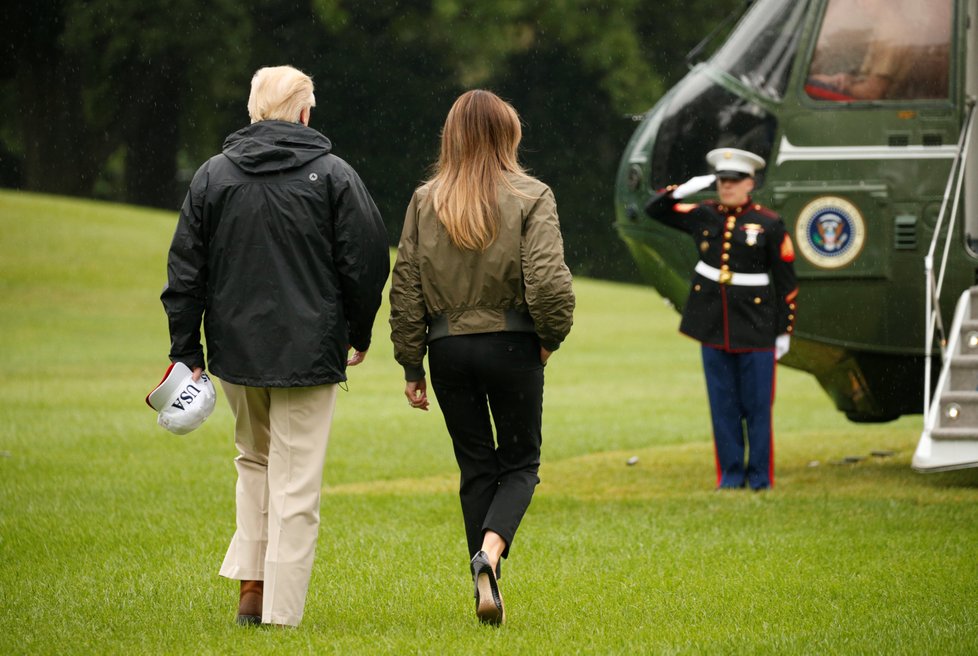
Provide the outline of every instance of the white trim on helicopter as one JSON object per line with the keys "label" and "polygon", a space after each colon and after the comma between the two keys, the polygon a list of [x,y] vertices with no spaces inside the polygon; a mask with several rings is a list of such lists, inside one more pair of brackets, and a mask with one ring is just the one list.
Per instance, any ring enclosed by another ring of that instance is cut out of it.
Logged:
{"label": "white trim on helicopter", "polygon": [[776,161],[779,165],[786,161],[822,161],[845,160],[869,160],[928,159],[952,159],[957,155],[957,145],[928,146],[840,146],[818,147],[802,147],[791,144],[786,137],[782,136]]}

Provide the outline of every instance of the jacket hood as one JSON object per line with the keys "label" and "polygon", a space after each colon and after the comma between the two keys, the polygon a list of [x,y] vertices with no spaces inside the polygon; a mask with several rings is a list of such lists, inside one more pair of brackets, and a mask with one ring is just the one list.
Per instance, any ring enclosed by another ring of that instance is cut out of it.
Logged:
{"label": "jacket hood", "polygon": [[238,167],[248,173],[266,173],[283,171],[300,167],[317,158],[331,152],[331,142],[324,135],[313,129],[300,124],[281,121],[268,120],[254,123],[229,135],[223,145],[223,153]]}

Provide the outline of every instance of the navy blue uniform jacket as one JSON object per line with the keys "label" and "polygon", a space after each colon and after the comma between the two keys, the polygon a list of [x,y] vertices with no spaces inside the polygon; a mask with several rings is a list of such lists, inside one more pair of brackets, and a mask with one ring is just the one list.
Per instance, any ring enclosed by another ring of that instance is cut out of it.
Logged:
{"label": "navy blue uniform jacket", "polygon": [[654,195],[645,208],[650,217],[692,236],[702,261],[713,268],[738,273],[767,273],[772,281],[768,286],[743,286],[716,282],[694,272],[688,299],[683,310],[680,331],[706,345],[734,352],[773,348],[777,335],[794,332],[797,290],[792,243],[779,216],[774,212],[750,201],[741,207],[726,207],[713,201],[696,204],[676,201],[670,188]]}

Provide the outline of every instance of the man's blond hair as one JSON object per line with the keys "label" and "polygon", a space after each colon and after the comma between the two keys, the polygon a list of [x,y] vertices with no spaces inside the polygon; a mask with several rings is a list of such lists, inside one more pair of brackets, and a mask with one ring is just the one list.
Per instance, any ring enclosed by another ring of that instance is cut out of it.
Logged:
{"label": "man's blond hair", "polygon": [[299,123],[302,110],[316,106],[312,80],[309,76],[290,66],[260,68],[252,78],[248,109],[252,123],[264,120],[278,120]]}

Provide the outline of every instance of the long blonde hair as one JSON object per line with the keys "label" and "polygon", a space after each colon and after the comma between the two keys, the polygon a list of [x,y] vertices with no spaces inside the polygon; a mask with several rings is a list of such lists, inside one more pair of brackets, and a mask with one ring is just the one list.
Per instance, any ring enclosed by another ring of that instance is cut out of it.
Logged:
{"label": "long blonde hair", "polygon": [[454,245],[461,249],[485,251],[497,236],[499,225],[498,187],[501,183],[513,189],[505,174],[509,172],[526,175],[517,160],[517,151],[522,135],[519,116],[511,105],[491,92],[484,90],[471,90],[460,96],[449,111],[442,133],[440,154],[432,178],[428,180],[434,209]]}

